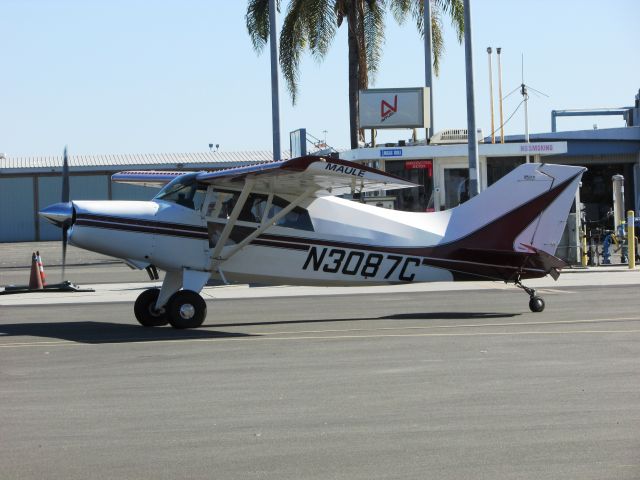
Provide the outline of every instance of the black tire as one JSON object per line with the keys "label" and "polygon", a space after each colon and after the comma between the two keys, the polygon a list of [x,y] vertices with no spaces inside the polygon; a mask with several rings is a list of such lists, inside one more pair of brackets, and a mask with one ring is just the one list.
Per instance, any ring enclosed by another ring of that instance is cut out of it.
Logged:
{"label": "black tire", "polygon": [[134,313],[138,321],[142,326],[151,327],[163,326],[169,323],[167,315],[165,311],[159,312],[155,312],[155,304],[158,298],[160,291],[158,288],[152,288],[144,291],[138,296],[134,305]]}
{"label": "black tire", "polygon": [[545,303],[544,301],[541,297],[535,296],[530,299],[529,306],[530,310],[535,313],[542,312],[545,307]]}
{"label": "black tire", "polygon": [[189,290],[182,290],[175,293],[170,299],[167,305],[167,313],[169,322],[174,328],[179,329],[196,328],[202,325],[207,313],[207,307],[203,298],[196,292]]}

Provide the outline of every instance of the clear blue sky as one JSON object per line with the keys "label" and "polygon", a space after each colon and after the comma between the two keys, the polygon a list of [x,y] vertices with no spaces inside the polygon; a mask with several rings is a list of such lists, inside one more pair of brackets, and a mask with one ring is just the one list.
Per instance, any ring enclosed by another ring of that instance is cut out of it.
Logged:
{"label": "clear blue sky", "polygon": [[[258,56],[253,50],[244,24],[245,0],[0,0],[0,151],[12,156],[60,154],[66,143],[74,154],[205,151],[210,143],[218,143],[224,151],[271,150],[270,80],[268,50]],[[490,132],[486,46],[502,47],[503,89],[504,94],[520,85],[520,59],[524,53],[525,82],[551,97],[533,97],[529,103],[530,132],[549,132],[551,109],[631,106],[640,86],[640,0],[471,0],[478,127]],[[318,63],[307,55],[302,62],[299,102],[293,107],[281,81],[281,124],[283,149],[288,149],[288,132],[301,126],[320,138],[326,129],[328,144],[348,148],[347,45],[344,25],[339,31],[324,62]],[[400,27],[389,16],[382,65],[374,87],[419,87],[424,83],[423,44],[412,22]],[[440,75],[434,84],[436,128],[466,128],[464,49],[456,40],[451,27],[445,20],[446,48]],[[559,118],[559,130],[624,125],[619,117]],[[506,134],[523,133],[524,119],[520,110],[506,127]],[[394,130],[378,137],[384,141],[410,137],[408,130]],[[521,99],[516,93],[505,102],[505,115],[511,114]]]}

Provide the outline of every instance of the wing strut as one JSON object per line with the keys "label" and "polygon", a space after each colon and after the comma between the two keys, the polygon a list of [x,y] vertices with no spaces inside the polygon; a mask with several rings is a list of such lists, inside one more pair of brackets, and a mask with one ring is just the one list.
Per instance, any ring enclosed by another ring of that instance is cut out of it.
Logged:
{"label": "wing strut", "polygon": [[225,244],[231,233],[239,215],[248,197],[255,182],[255,179],[251,177],[247,177],[244,186],[219,238],[212,254],[212,267],[213,267],[221,262],[216,262]]}
{"label": "wing strut", "polygon": [[308,189],[291,202],[274,216],[246,237],[239,243],[232,248],[223,258],[214,258],[213,261],[224,262],[233,256],[248,244],[269,228],[275,224],[314,192],[317,188],[313,187]]}
{"label": "wing strut", "polygon": [[220,256],[222,247],[228,238],[236,222],[238,214],[233,215],[239,204],[242,207],[246,200],[242,198],[242,193],[241,195],[217,243],[212,256],[211,267],[212,271],[216,269],[220,270],[219,266],[224,262],[228,260],[240,251],[248,244],[275,224],[316,191],[315,186],[307,189],[271,218],[265,221],[264,219],[260,226],[250,234],[245,237],[242,241],[234,246],[224,257]]}

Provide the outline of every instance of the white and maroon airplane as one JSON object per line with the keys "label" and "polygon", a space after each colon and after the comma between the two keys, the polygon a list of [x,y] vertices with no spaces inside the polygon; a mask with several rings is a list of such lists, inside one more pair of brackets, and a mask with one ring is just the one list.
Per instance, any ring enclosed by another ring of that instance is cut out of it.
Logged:
{"label": "white and maroon airplane", "polygon": [[122,259],[131,266],[142,269],[154,265],[166,272],[161,288],[146,289],[135,302],[134,315],[143,326],[171,325],[176,328],[200,327],[206,316],[206,304],[199,293],[210,278],[228,281],[297,285],[364,285],[463,280],[498,280],[515,284],[530,294],[529,308],[536,313],[544,310],[544,301],[531,289],[522,285],[521,280],[552,275],[556,280],[565,262],[554,256],[583,172],[583,167],[531,163],[520,166],[481,193],[453,209],[428,214],[389,210],[345,199],[338,195],[414,187],[412,183],[378,170],[338,159],[309,156],[211,172],[128,171],[113,175],[112,181],[164,187],[151,201],[77,201],[54,204],[39,214],[63,228],[63,242]]}

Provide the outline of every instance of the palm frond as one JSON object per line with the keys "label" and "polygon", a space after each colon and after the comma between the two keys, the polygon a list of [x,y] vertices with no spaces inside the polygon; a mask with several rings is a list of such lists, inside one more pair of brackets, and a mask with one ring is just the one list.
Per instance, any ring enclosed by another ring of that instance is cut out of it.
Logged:
{"label": "palm frond", "polygon": [[384,32],[385,26],[384,22],[385,8],[385,4],[384,0],[366,0],[364,7],[364,37],[366,57],[366,71],[371,82],[374,83],[375,79],[382,56],[382,50],[385,40],[385,36]]}
{"label": "palm frond", "polygon": [[451,23],[456,31],[456,35],[459,43],[462,43],[464,32],[464,0],[432,0],[435,7],[441,12],[448,15],[451,19]]}
{"label": "palm frond", "polygon": [[337,26],[337,20],[335,10],[335,0],[307,0],[302,13],[305,29],[305,35],[309,41],[309,48],[316,60],[322,60],[326,54],[335,34]]}
{"label": "palm frond", "polygon": [[301,55],[307,44],[307,40],[305,34],[305,27],[303,15],[305,0],[291,0],[283,25],[280,36],[280,57],[279,59],[285,81],[293,103],[295,105],[299,78],[299,64]]}
{"label": "palm frond", "polygon": [[337,28],[341,26],[344,19],[347,15],[347,2],[350,0],[335,0],[334,7],[334,12],[336,16],[336,22]]}
{"label": "palm frond", "polygon": [[439,76],[440,60],[445,50],[441,17],[441,10],[436,6],[432,9],[431,22],[433,67],[435,76]]}
{"label": "palm frond", "polygon": [[269,0],[249,0],[245,17],[246,27],[253,45],[254,50],[261,53],[267,43],[269,35]]}
{"label": "palm frond", "polygon": [[411,11],[415,2],[414,0],[390,0],[389,6],[392,13],[397,23],[401,25],[405,22],[408,15]]}

